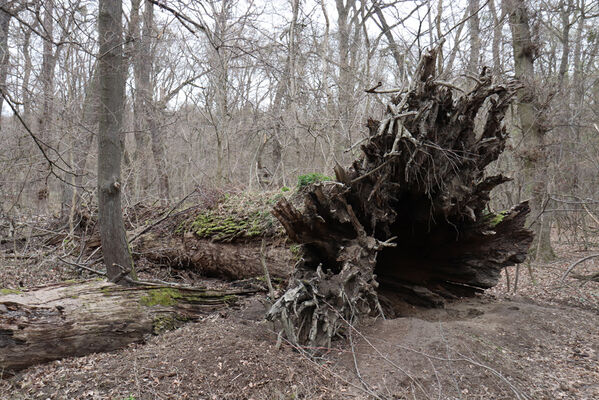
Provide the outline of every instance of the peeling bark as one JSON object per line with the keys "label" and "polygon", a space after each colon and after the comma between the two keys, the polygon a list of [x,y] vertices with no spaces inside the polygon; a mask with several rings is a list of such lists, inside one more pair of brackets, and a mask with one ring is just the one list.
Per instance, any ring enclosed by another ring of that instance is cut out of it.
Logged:
{"label": "peeling bark", "polygon": [[237,296],[248,291],[220,291],[149,286],[126,287],[100,280],[79,283],[64,283],[0,296],[0,369],[5,372],[17,371],[36,364],[72,356],[80,356],[97,352],[106,352],[118,349],[133,343],[143,342],[148,336],[178,327],[187,321],[193,321],[203,314],[234,304]]}

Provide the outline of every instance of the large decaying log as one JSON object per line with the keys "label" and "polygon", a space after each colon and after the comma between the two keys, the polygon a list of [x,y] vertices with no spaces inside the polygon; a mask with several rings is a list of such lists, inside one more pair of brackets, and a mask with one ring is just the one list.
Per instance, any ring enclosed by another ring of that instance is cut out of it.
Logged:
{"label": "large decaying log", "polygon": [[4,290],[5,294],[0,296],[0,370],[5,372],[19,370],[35,364],[71,356],[79,356],[96,352],[105,352],[121,348],[131,343],[142,342],[147,336],[177,327],[186,321],[196,320],[200,315],[234,304],[237,295],[249,293],[243,290],[226,292],[221,291],[152,286],[121,286],[101,280],[93,280],[80,283],[63,283],[21,292]]}
{"label": "large decaying log", "polygon": [[189,270],[205,276],[229,280],[245,279],[263,275],[261,257],[264,256],[272,277],[287,278],[290,273],[289,265],[293,259],[293,255],[284,245],[283,241],[267,237],[268,245],[261,255],[261,237],[259,236],[253,240],[240,241],[231,243],[221,242],[208,239],[199,239],[192,234],[178,235],[150,232],[140,237],[133,247],[137,259],[143,258],[155,265],[161,265],[181,270]]}
{"label": "large decaying log", "polygon": [[297,264],[289,289],[271,308],[267,317],[279,321],[289,341],[308,346],[324,346],[350,322],[371,313],[392,313],[398,300],[423,305],[440,305],[447,299],[469,296],[497,284],[502,268],[524,261],[532,239],[532,232],[523,227],[530,207],[525,202],[504,213],[494,214],[488,210],[490,190],[510,179],[502,175],[485,176],[484,169],[504,151],[507,135],[502,120],[517,88],[518,83],[494,84],[484,69],[472,90],[465,92],[448,83],[435,80],[436,49],[423,55],[410,87],[393,98],[382,121],[368,120],[369,138],[361,147],[363,153],[347,170],[338,165],[335,169],[337,182],[317,184],[305,193],[305,208],[301,212],[283,199],[273,209],[292,241],[302,244],[302,260]]}

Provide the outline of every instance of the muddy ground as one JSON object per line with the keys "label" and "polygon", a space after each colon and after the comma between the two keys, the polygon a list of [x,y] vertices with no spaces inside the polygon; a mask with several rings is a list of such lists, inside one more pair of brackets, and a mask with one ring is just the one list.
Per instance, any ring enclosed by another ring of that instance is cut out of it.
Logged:
{"label": "muddy ground", "polygon": [[[599,283],[590,282],[581,287],[579,281],[569,278],[562,284],[560,280],[563,272],[573,261],[589,254],[561,249],[561,257],[555,262],[533,268],[533,280],[524,266],[520,268],[517,293],[507,292],[505,278],[496,288],[476,298],[450,304],[443,309],[430,310],[406,306],[400,318],[389,320],[369,320],[351,330],[348,339],[336,341],[333,349],[316,358],[311,358],[285,344],[276,349],[277,338],[272,324],[262,320],[267,300],[264,294],[248,299],[237,307],[206,316],[200,321],[113,353],[66,359],[30,368],[12,377],[5,377],[0,382],[0,399],[30,399],[301,399],[599,399]],[[25,269],[20,264],[3,259],[0,280],[3,287],[16,285],[27,286],[73,278],[73,272],[67,268],[48,264]],[[598,267],[590,260],[576,269],[579,274],[596,272]],[[513,291],[515,267],[509,269]]]}

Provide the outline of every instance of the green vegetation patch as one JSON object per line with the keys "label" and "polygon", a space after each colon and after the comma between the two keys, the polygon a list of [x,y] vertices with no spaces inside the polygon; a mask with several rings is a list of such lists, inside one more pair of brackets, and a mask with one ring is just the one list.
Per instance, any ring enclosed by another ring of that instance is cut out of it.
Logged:
{"label": "green vegetation patch", "polygon": [[191,224],[191,229],[198,237],[205,238],[211,238],[215,240],[229,241],[240,237],[250,238],[261,235],[269,228],[273,221],[269,211],[264,211],[260,212],[255,212],[248,215],[238,215],[234,214],[228,215],[224,215],[210,212],[199,215]]}
{"label": "green vegetation patch", "polygon": [[0,295],[18,294],[22,293],[22,291],[21,290],[5,288],[1,288],[0,291]]}
{"label": "green vegetation patch", "polygon": [[155,289],[149,290],[147,294],[141,297],[140,302],[142,305],[150,307],[158,305],[167,306],[172,306],[177,304],[177,299],[183,297],[179,290],[175,289],[167,288],[161,288],[159,289]]}
{"label": "green vegetation patch", "polygon": [[490,212],[485,210],[484,212],[483,210],[483,218],[486,219],[487,223],[489,227],[493,228],[500,224],[509,213],[509,211],[502,211],[498,213],[496,213]]}
{"label": "green vegetation patch", "polygon": [[494,227],[501,223],[504,219],[509,213],[508,211],[502,211],[502,212],[495,214],[490,221],[490,226],[493,227]]}
{"label": "green vegetation patch", "polygon": [[211,210],[204,210],[182,222],[177,229],[176,233],[192,232],[199,238],[211,239],[215,241],[232,241],[238,239],[246,239],[267,236],[276,236],[283,233],[282,228],[270,211],[275,203],[280,199],[291,195],[290,192],[276,191],[272,192],[254,193],[249,192],[225,196],[224,200]]}
{"label": "green vegetation patch", "polygon": [[300,188],[316,182],[331,181],[334,179],[330,177],[319,173],[310,173],[308,174],[301,175],[298,177],[298,181],[297,185],[299,189]]}
{"label": "green vegetation patch", "polygon": [[160,315],[154,318],[152,327],[153,333],[157,335],[162,333],[176,329],[183,325],[189,319],[183,316],[171,314],[163,314],[165,315]]}
{"label": "green vegetation patch", "polygon": [[147,307],[158,306],[175,306],[179,301],[183,301],[189,303],[207,304],[216,303],[234,303],[238,298],[234,295],[223,295],[217,292],[205,291],[204,292],[200,291],[186,292],[175,288],[158,288],[154,289],[148,289],[147,294],[144,294],[140,299],[140,304]]}

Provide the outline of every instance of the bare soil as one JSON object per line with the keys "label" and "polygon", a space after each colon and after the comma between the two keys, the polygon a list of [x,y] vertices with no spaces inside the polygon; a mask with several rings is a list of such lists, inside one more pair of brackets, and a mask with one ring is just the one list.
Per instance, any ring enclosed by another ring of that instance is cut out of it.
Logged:
{"label": "bare soil", "polygon": [[[66,359],[34,367],[0,381],[0,398],[9,399],[314,399],[598,399],[599,393],[599,284],[590,282],[581,287],[581,281],[568,278],[561,284],[562,274],[572,262],[588,254],[560,248],[562,257],[555,262],[533,268],[534,283],[525,266],[520,267],[517,293],[507,292],[505,278],[499,286],[476,298],[448,304],[444,309],[422,309],[405,305],[399,318],[386,320],[370,320],[351,330],[350,338],[337,341],[332,350],[316,358],[311,358],[285,344],[276,349],[277,337],[272,324],[263,320],[267,299],[262,295],[248,299],[237,308],[209,315],[200,321],[113,353]],[[12,261],[3,261],[0,271],[1,287],[29,286],[77,277],[67,269],[47,265],[25,268]],[[580,274],[596,272],[597,268],[591,259],[575,269]],[[511,286],[513,291],[515,268],[510,268]]]}

